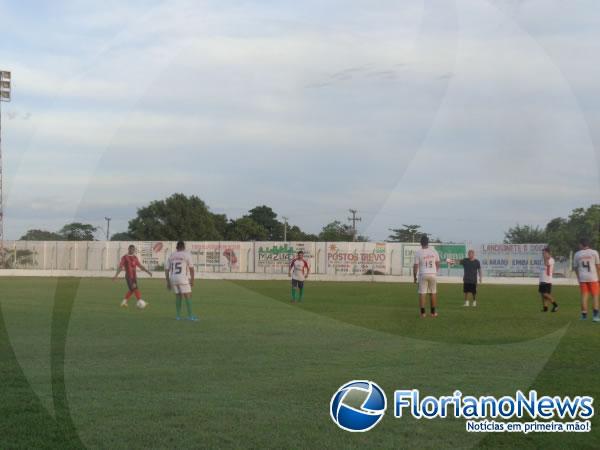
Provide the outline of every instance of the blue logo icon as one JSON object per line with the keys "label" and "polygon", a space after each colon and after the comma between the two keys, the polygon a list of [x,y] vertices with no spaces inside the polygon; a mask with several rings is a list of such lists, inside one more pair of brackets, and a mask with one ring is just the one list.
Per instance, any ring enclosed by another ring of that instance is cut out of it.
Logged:
{"label": "blue logo icon", "polygon": [[363,432],[368,431],[374,427],[382,418],[387,407],[387,400],[384,392],[376,383],[365,380],[354,380],[340,387],[333,396],[330,403],[330,414],[332,419],[341,429],[352,432]]}

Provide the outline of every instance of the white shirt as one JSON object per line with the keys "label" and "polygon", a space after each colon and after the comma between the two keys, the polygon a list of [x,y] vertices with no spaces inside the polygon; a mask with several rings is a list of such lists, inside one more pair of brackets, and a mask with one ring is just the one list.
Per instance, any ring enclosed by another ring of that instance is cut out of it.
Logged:
{"label": "white shirt", "polygon": [[420,275],[429,274],[436,274],[437,272],[436,262],[439,263],[440,259],[439,255],[435,249],[431,247],[417,249],[415,253],[414,260],[414,264],[418,264],[418,272]]}
{"label": "white shirt", "polygon": [[189,279],[190,269],[193,265],[191,255],[185,251],[176,251],[170,255],[168,259],[169,277],[172,284],[185,284],[189,283]]}
{"label": "white shirt", "polygon": [[550,257],[544,267],[540,272],[540,276],[539,281],[542,283],[552,283],[553,268],[555,263],[555,262],[554,258]]}
{"label": "white shirt", "polygon": [[594,282],[598,281],[598,275],[596,265],[600,263],[600,257],[598,251],[588,248],[586,249],[582,249],[575,253],[573,267],[577,270],[579,282]]}
{"label": "white shirt", "polygon": [[308,272],[309,267],[307,262],[305,259],[301,260],[295,257],[290,264],[290,268],[292,272],[292,279],[299,281],[305,281],[304,268],[306,268]]}

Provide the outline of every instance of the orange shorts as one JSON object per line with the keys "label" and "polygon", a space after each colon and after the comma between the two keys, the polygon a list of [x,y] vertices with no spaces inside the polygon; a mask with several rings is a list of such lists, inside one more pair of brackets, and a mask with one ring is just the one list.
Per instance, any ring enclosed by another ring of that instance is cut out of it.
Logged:
{"label": "orange shorts", "polygon": [[597,282],[581,282],[580,285],[580,290],[582,294],[590,294],[594,296],[600,294],[600,283],[596,281]]}

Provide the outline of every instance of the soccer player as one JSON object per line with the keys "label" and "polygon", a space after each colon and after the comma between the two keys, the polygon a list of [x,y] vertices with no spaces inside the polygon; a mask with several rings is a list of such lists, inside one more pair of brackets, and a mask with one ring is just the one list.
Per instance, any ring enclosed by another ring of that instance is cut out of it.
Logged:
{"label": "soccer player", "polygon": [[128,290],[120,306],[123,307],[128,307],[128,301],[133,294],[137,300],[141,300],[141,293],[138,287],[137,278],[137,267],[138,267],[152,277],[152,273],[142,265],[136,255],[136,249],[134,245],[130,245],[128,248],[128,254],[122,256],[119,266],[115,275],[114,275],[113,280],[117,279],[121,271],[125,270],[125,278],[128,288]]}
{"label": "soccer player", "polygon": [[474,250],[469,250],[466,258],[459,261],[459,264],[463,266],[464,271],[463,280],[464,306],[466,307],[470,306],[468,298],[468,294],[470,293],[472,297],[472,306],[476,308],[477,304],[476,296],[477,294],[477,281],[482,282],[482,274],[480,261],[476,259]]}
{"label": "soccer player", "polygon": [[425,306],[427,294],[430,294],[430,311],[432,317],[437,317],[438,313],[436,312],[437,302],[437,288],[436,275],[440,266],[440,258],[436,250],[428,246],[429,242],[427,235],[423,235],[420,240],[421,247],[415,253],[413,269],[414,283],[417,283],[418,277],[418,288],[420,312],[421,319],[426,317]]}
{"label": "soccer player", "polygon": [[598,251],[591,249],[589,240],[586,238],[580,239],[580,250],[575,253],[573,264],[580,286],[581,298],[581,320],[587,320],[588,304],[588,297],[591,293],[593,300],[593,322],[600,322],[599,311],[600,307],[599,302],[600,287],[598,274],[600,273],[600,257]]}
{"label": "soccer player", "polygon": [[[308,278],[310,271],[309,265],[304,258],[304,253],[301,249],[297,254],[297,257],[292,260],[289,266],[288,277],[292,277],[291,298],[291,302],[295,304],[297,297],[300,302],[303,300],[304,290],[304,281]],[[298,288],[298,298],[296,295],[296,288]]]}
{"label": "soccer player", "polygon": [[181,320],[181,314],[182,298],[185,299],[187,312],[188,316],[188,320],[194,321],[198,321],[197,317],[193,315],[191,301],[192,287],[194,284],[194,269],[191,255],[185,251],[185,244],[182,240],[176,243],[176,251],[169,256],[165,272],[167,288],[175,293],[176,305],[176,320]]}
{"label": "soccer player", "polygon": [[551,254],[550,249],[547,247],[543,249],[544,268],[541,270],[540,275],[538,291],[541,294],[542,308],[543,313],[548,311],[549,304],[552,304],[552,308],[551,312],[556,312],[559,308],[551,294],[552,288],[552,280],[555,261]]}

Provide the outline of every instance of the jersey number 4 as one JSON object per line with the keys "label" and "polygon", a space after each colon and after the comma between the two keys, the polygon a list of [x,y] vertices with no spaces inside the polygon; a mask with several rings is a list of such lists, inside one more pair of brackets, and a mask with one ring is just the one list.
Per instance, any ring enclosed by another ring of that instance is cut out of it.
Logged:
{"label": "jersey number 4", "polygon": [[582,261],[581,264],[582,267],[587,269],[588,272],[591,272],[590,262],[588,261]]}

